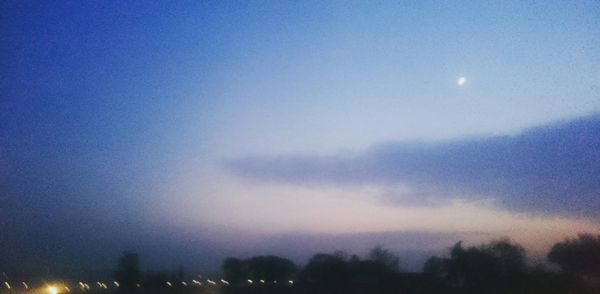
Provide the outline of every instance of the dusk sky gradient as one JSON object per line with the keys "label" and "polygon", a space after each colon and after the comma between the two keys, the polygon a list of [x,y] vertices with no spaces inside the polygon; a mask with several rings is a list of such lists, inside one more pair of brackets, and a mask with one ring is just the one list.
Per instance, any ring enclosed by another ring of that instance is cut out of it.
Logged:
{"label": "dusk sky gradient", "polygon": [[[407,1],[399,3],[272,1],[237,2],[221,1],[141,2],[105,1],[3,1],[0,6],[0,252],[0,273],[9,267],[24,271],[63,271],[111,267],[122,250],[139,251],[144,267],[173,268],[180,264],[198,270],[215,270],[223,257],[276,253],[302,263],[312,254],[340,249],[362,254],[377,244],[399,253],[406,269],[417,269],[427,254],[440,252],[460,240],[473,243],[506,236],[521,243],[534,254],[542,254],[555,242],[578,232],[600,232],[600,3],[596,1]],[[459,77],[466,77],[465,85],[457,85]]]}

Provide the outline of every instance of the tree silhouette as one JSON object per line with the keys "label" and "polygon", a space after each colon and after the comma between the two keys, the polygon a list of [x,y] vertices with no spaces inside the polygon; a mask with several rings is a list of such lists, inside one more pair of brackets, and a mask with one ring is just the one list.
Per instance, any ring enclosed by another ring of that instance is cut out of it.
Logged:
{"label": "tree silhouette", "polygon": [[222,266],[222,270],[224,274],[224,278],[234,285],[241,284],[244,280],[244,264],[242,260],[230,257],[225,259]]}
{"label": "tree silhouette", "polygon": [[345,280],[348,276],[348,266],[347,261],[343,256],[327,254],[318,254],[313,256],[305,267],[302,274],[302,279],[309,283],[329,284],[329,282],[336,283]]}
{"label": "tree silhouette", "polygon": [[173,287],[173,288],[177,293],[182,292],[183,284],[181,283],[185,281],[185,272],[183,266],[180,265],[177,270],[177,271],[172,274],[171,279]]}
{"label": "tree silhouette", "polygon": [[[306,288],[308,293],[347,293],[351,288],[348,282],[353,280],[350,265],[345,254],[341,254],[317,254],[312,257],[300,274],[300,282],[302,286]],[[358,262],[357,258],[353,262]]]}
{"label": "tree silhouette", "polygon": [[122,256],[120,257],[117,270],[115,274],[115,278],[119,285],[119,291],[123,293],[134,293],[137,289],[137,285],[140,279],[139,262],[138,255],[134,253],[128,252],[124,252]]}
{"label": "tree silhouette", "polygon": [[362,260],[356,255],[349,256],[348,254],[341,252],[336,252],[332,254],[318,254],[312,257],[309,262],[300,273],[300,281],[302,286],[304,286],[307,293],[394,293],[396,289],[399,275],[398,269],[399,259],[388,250],[380,247],[375,247],[369,253],[367,259]]}
{"label": "tree silhouette", "polygon": [[290,279],[291,277],[297,270],[295,264],[291,261],[287,259],[275,256],[257,256],[244,261],[248,270],[250,279],[274,281],[282,281]]}
{"label": "tree silhouette", "polygon": [[399,258],[388,250],[383,248],[380,246],[376,246],[375,248],[371,249],[368,255],[369,259],[386,269],[393,272],[398,271],[399,267]]}
{"label": "tree silhouette", "polygon": [[[339,251],[329,254],[315,254],[300,272],[291,260],[275,256],[256,256],[248,259],[226,258],[222,265],[223,274],[230,285],[194,287],[183,287],[181,282],[184,278],[183,267],[171,274],[163,273],[148,273],[144,275],[141,289],[136,287],[140,278],[138,256],[133,253],[125,252],[120,258],[116,278],[121,286],[117,292],[130,293],[136,291],[144,293],[197,293],[254,294],[296,293],[335,294],[375,293],[384,294],[398,293],[431,294],[435,293],[466,294],[484,293],[497,294],[505,293],[518,294],[532,293],[555,294],[565,294],[569,293],[584,294],[600,293],[600,268],[600,237],[587,234],[555,244],[547,258],[561,266],[562,271],[548,271],[543,265],[527,266],[525,249],[507,238],[475,246],[465,247],[461,241],[450,248],[448,257],[431,257],[423,264],[423,273],[402,272],[398,269],[399,259],[391,251],[378,246],[370,250],[365,259]],[[255,283],[247,283],[245,279],[253,279]],[[173,286],[167,286],[167,281],[171,282]]]}
{"label": "tree silhouette", "polygon": [[221,267],[225,277],[232,285],[237,286],[242,285],[246,279],[249,279],[258,281],[263,280],[268,283],[279,282],[286,282],[291,279],[297,271],[296,265],[291,261],[287,259],[275,256],[258,256],[243,260],[231,257],[225,259]]}
{"label": "tree silhouette", "polygon": [[524,282],[524,276],[526,271],[525,256],[525,250],[520,246],[507,240],[494,241],[477,247],[464,248],[461,242],[456,243],[450,251],[450,258],[445,259],[437,257],[430,258],[424,265],[424,272],[432,276],[445,280],[450,287],[462,289],[468,293],[507,293],[514,292],[514,289],[522,286]]}
{"label": "tree silhouette", "polygon": [[438,278],[446,278],[447,274],[447,266],[448,260],[440,257],[432,256],[434,257],[431,257],[424,263],[423,268],[423,272],[433,276],[433,277]]}
{"label": "tree silhouette", "polygon": [[548,260],[559,265],[563,271],[574,274],[588,276],[600,276],[600,235],[582,234],[577,238],[567,239],[554,245],[547,256]]}

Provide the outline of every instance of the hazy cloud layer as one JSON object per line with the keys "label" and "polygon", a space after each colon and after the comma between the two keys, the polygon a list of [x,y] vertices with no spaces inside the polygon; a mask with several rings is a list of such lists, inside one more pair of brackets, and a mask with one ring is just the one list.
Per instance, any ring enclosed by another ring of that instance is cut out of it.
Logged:
{"label": "hazy cloud layer", "polygon": [[247,157],[224,162],[227,168],[239,175],[259,180],[304,185],[380,185],[393,187],[401,185],[404,191],[389,195],[400,200],[413,202],[444,201],[457,198],[473,200],[491,198],[501,207],[515,211],[549,213],[576,216],[598,216],[600,209],[600,115],[593,115],[574,120],[528,129],[516,135],[502,136],[475,137],[441,142],[393,142],[377,145],[365,151],[354,155],[324,156],[311,156]]}

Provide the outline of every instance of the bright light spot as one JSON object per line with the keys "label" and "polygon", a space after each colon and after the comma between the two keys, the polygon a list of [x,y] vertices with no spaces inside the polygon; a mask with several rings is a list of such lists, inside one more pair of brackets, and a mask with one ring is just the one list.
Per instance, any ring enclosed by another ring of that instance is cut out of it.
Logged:
{"label": "bright light spot", "polygon": [[181,282],[181,283],[183,286],[187,286],[187,283],[184,281]]}
{"label": "bright light spot", "polygon": [[4,282],[4,283],[7,288],[7,289],[11,289],[11,287],[9,283],[8,282]]}
{"label": "bright light spot", "polygon": [[170,287],[173,285],[171,283],[167,281],[166,284],[166,285]]}
{"label": "bright light spot", "polygon": [[264,284],[265,282],[265,281],[261,279],[260,282]]}
{"label": "bright light spot", "polygon": [[290,283],[288,284],[293,284],[295,282],[292,280],[287,281]]}
{"label": "bright light spot", "polygon": [[248,281],[248,283],[252,284],[253,282],[254,281],[250,279],[246,280]]}
{"label": "bright light spot", "polygon": [[27,283],[26,282],[22,282],[23,285],[25,289],[28,289],[29,287]]}
{"label": "bright light spot", "polygon": [[53,286],[49,286],[47,289],[47,292],[50,294],[58,294],[59,292],[57,287]]}
{"label": "bright light spot", "polygon": [[116,281],[113,282],[116,287],[119,287],[121,285]]}
{"label": "bright light spot", "polygon": [[460,77],[457,81],[457,85],[462,86],[466,83],[466,77]]}

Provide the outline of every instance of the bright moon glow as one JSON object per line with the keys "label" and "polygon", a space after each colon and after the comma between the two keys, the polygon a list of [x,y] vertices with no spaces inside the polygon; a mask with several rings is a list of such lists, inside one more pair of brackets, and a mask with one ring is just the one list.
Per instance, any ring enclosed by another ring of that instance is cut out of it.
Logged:
{"label": "bright moon glow", "polygon": [[466,81],[466,78],[465,77],[461,77],[457,80],[457,84],[460,86],[464,85]]}

